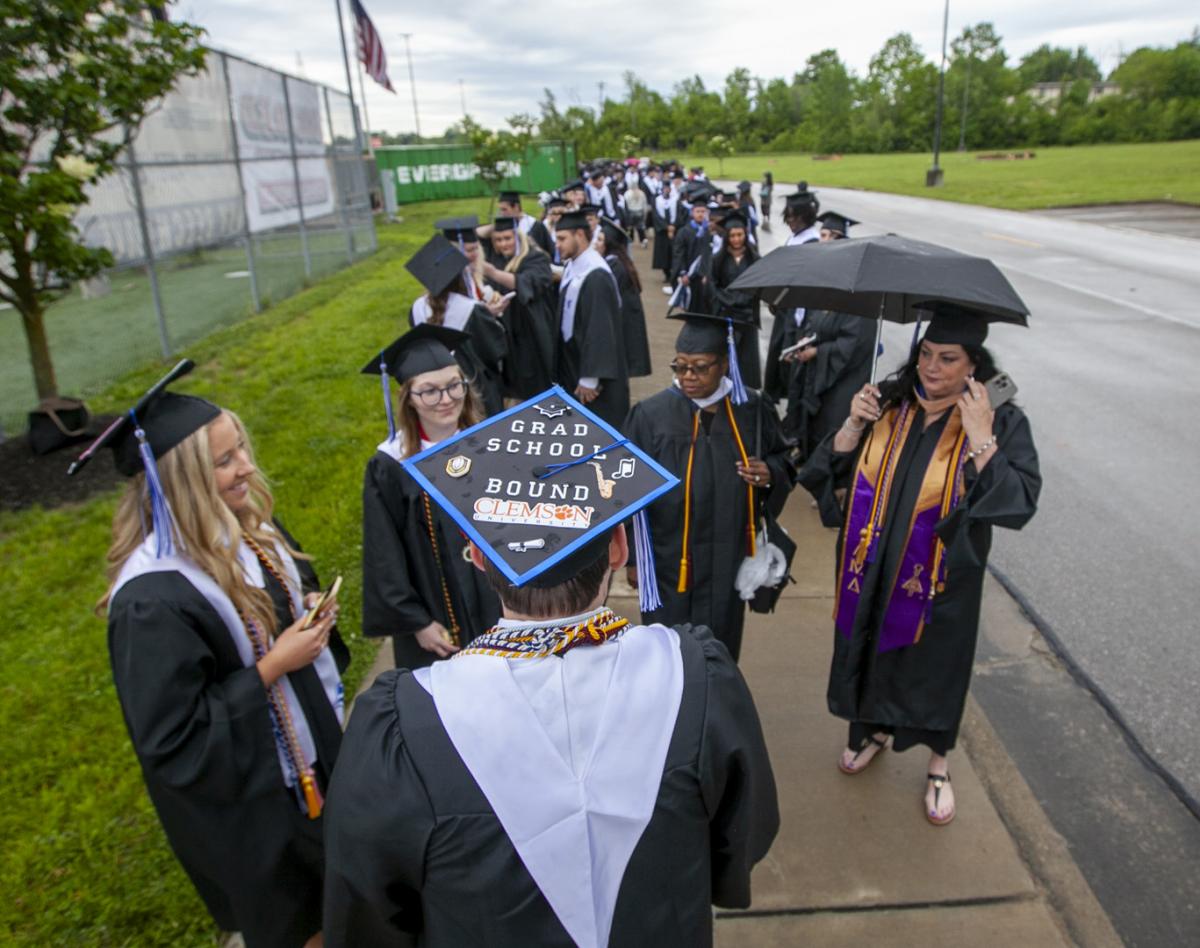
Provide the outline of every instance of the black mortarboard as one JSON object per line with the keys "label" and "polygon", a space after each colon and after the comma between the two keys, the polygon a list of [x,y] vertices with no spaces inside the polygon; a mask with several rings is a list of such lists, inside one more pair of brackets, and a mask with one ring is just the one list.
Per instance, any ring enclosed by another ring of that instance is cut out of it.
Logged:
{"label": "black mortarboard", "polygon": [[498,195],[498,201],[513,204],[521,204],[521,196],[519,192],[509,190],[511,191],[501,191]]}
{"label": "black mortarboard", "polygon": [[726,231],[732,228],[737,228],[748,229],[748,222],[745,216],[736,210],[732,210],[725,215],[722,225]]}
{"label": "black mortarboard", "polygon": [[588,172],[588,177],[591,178],[602,177],[606,174],[604,167],[593,167]]}
{"label": "black mortarboard", "polygon": [[560,190],[560,192],[565,193],[569,191],[580,190],[586,190],[582,179],[575,179],[564,184]]}
{"label": "black mortarboard", "polygon": [[[407,470],[514,586],[552,587],[566,582],[602,555],[612,529],[680,482],[676,477],[557,386],[491,418],[402,462]],[[652,568],[652,550],[642,517],[635,525],[639,571]],[[657,599],[657,583],[651,579],[640,592]]]}
{"label": "black mortarboard", "polygon": [[519,218],[508,216],[503,216],[495,218],[493,226],[493,232],[500,232],[511,231],[517,228]]}
{"label": "black mortarboard", "polygon": [[725,220],[729,215],[733,213],[733,209],[721,204],[710,205],[710,219],[720,222]]}
{"label": "black mortarboard", "polygon": [[555,207],[564,206],[568,203],[565,199],[560,196],[555,196],[547,200],[544,207],[548,210]]}
{"label": "black mortarboard", "polygon": [[751,328],[754,324],[725,315],[720,316],[704,313],[680,312],[668,315],[669,319],[682,320],[684,324],[676,338],[675,351],[679,353],[724,355],[728,360],[728,376],[732,384],[731,400],[736,404],[745,404],[749,399],[741,374],[736,349],[736,334],[739,330]]}
{"label": "black mortarboard", "polygon": [[461,217],[447,218],[436,221],[434,226],[449,240],[460,243],[478,242],[478,236],[475,229],[480,225],[477,215],[469,215]]}
{"label": "black mortarboard", "polygon": [[395,437],[396,429],[389,383],[389,378],[394,378],[401,384],[418,375],[457,364],[452,352],[470,337],[468,333],[426,322],[415,326],[384,349],[361,369],[361,373],[381,376],[382,391],[389,431],[389,441]]}
{"label": "black mortarboard", "polygon": [[675,180],[679,180],[684,178],[685,176],[683,172],[676,169],[671,172],[670,175],[671,179]]}
{"label": "black mortarboard", "polygon": [[930,323],[922,339],[939,344],[958,344],[963,346],[978,347],[983,345],[988,333],[988,321],[984,316],[976,311],[950,302],[938,301],[917,305],[930,314]]}
{"label": "black mortarboard", "polygon": [[556,231],[571,230],[583,230],[591,232],[591,225],[588,220],[586,214],[581,210],[573,210],[565,213],[561,216],[556,226]]}
{"label": "black mortarboard", "polygon": [[605,219],[601,220],[601,228],[604,236],[606,248],[611,251],[614,247],[625,247],[628,243],[628,237],[622,228],[616,224]]}
{"label": "black mortarboard", "polygon": [[411,274],[421,282],[431,296],[436,296],[443,292],[456,278],[462,275],[469,262],[463,253],[443,235],[439,233],[430,238],[426,243],[405,265]]}
{"label": "black mortarboard", "polygon": [[826,211],[818,216],[817,220],[821,222],[823,228],[827,229],[844,237],[848,235],[848,228],[860,222],[833,211]]}
{"label": "black mortarboard", "polygon": [[[192,434],[212,421],[220,415],[222,409],[205,399],[171,392],[163,392],[136,414],[136,421],[145,435],[153,456],[157,460]],[[133,424],[128,422],[109,441],[107,446],[112,449],[117,470],[125,476],[132,476],[145,469],[140,451],[140,442]]]}
{"label": "black mortarboard", "polygon": [[579,206],[578,210],[582,213],[600,216],[603,210],[602,206],[592,203],[584,203]]}
{"label": "black mortarboard", "polygon": [[787,206],[804,206],[809,205],[818,206],[819,204],[816,194],[808,189],[807,181],[800,181],[796,192],[787,196],[786,200]]}

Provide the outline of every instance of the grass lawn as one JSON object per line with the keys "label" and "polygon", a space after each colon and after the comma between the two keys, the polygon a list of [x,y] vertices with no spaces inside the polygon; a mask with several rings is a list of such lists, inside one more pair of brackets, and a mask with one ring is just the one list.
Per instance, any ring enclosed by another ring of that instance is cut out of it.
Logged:
{"label": "grass lawn", "polygon": [[1169,201],[1200,204],[1200,140],[1180,142],[1039,148],[1033,160],[978,160],[975,153],[947,152],[940,157],[946,183],[940,188],[925,188],[925,172],[932,164],[932,154],[847,155],[837,160],[813,160],[811,155],[792,154],[735,156],[724,160],[723,168],[716,158],[681,157],[685,167],[701,164],[712,177],[760,182],[764,171],[771,170],[777,184],[793,185],[803,179],[815,187],[849,187],[1015,209],[1143,201]]}
{"label": "grass lawn", "polygon": [[[24,946],[213,946],[215,929],[171,852],[152,809],[123,724],[109,666],[104,624],[90,609],[104,591],[104,562],[116,492],[73,507],[0,514],[0,584],[8,604],[0,642],[0,795],[5,805],[6,843],[0,850],[0,944]],[[357,374],[369,357],[403,330],[409,303],[420,291],[402,264],[428,236],[436,216],[487,211],[486,199],[408,206],[402,225],[380,225],[380,251],[261,314],[214,333],[186,350],[198,369],[179,387],[239,411],[253,436],[260,466],[272,477],[281,518],[306,548],[326,582],[339,572],[345,577],[341,628],[354,656],[346,687],[352,692],[375,656],[376,645],[358,636],[361,585],[361,481],[364,464],[386,432],[377,378]],[[156,361],[126,375],[90,400],[95,411],[126,408],[170,363]]]}

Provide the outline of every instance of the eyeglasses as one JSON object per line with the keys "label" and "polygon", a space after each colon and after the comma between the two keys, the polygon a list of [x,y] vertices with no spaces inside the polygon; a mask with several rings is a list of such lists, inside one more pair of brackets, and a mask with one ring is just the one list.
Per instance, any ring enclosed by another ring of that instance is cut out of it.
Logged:
{"label": "eyeglasses", "polygon": [[451,402],[457,402],[464,399],[467,389],[467,383],[461,379],[441,388],[434,387],[410,392],[414,397],[427,407],[436,407],[442,400],[443,395],[447,396]]}
{"label": "eyeglasses", "polygon": [[715,361],[700,363],[685,363],[673,362],[668,365],[675,376],[682,377],[689,375],[702,376],[707,374],[719,362]]}

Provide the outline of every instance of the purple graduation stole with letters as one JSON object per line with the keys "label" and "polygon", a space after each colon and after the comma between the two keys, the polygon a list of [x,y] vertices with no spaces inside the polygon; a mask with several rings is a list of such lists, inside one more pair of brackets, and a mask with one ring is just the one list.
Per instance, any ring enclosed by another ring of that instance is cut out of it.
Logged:
{"label": "purple graduation stole with letters", "polygon": [[[963,469],[966,453],[965,434],[958,409],[953,407],[927,467],[906,536],[903,556],[896,574],[885,578],[880,593],[889,597],[881,628],[878,632],[878,653],[918,643],[931,614],[933,599],[945,586],[944,546],[934,531],[935,525],[952,511],[963,495]],[[836,628],[844,637],[851,638],[867,565],[875,560],[901,453],[918,414],[916,403],[907,399],[875,423],[859,456],[842,539],[842,550],[834,615]]]}

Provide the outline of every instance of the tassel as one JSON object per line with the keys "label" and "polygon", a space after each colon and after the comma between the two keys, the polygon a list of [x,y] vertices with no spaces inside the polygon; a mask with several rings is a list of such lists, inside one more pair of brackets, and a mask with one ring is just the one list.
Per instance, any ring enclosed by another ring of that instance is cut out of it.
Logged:
{"label": "tassel", "polygon": [[637,512],[632,519],[636,554],[639,597],[639,608],[643,614],[660,609],[662,604],[657,587],[657,578],[654,560],[654,554],[647,515],[644,509]]}
{"label": "tassel", "polygon": [[[151,510],[151,528],[156,538],[156,559],[174,554],[174,530],[172,514],[162,487],[152,449],[142,428],[131,409],[130,417],[135,429],[134,433],[139,443],[139,453],[144,466],[146,484]],[[145,533],[145,524],[143,516],[143,533]]]}
{"label": "tassel", "polygon": [[688,569],[688,560],[686,554],[680,561],[680,565],[679,578],[676,591],[679,593],[687,593],[689,580]]}
{"label": "tassel", "polygon": [[910,357],[917,349],[920,339],[920,332],[922,325],[921,317],[918,315],[914,330],[910,348]]}
{"label": "tassel", "polygon": [[852,562],[855,568],[855,572],[861,572],[862,567],[870,549],[870,537],[871,533],[869,528],[865,527],[860,531],[860,538],[852,557]]}
{"label": "tassel", "polygon": [[324,801],[311,768],[309,768],[300,776],[308,817],[311,821],[321,817]]}
{"label": "tassel", "polygon": [[740,367],[737,355],[734,327],[732,318],[727,318],[727,340],[729,371],[729,375],[732,385],[731,401],[737,405],[745,404],[750,399],[740,371]]}
{"label": "tassel", "polygon": [[380,366],[382,388],[386,415],[388,424],[389,440],[394,440],[396,433],[393,405],[390,395],[390,378],[387,365],[382,351],[381,353]]}

